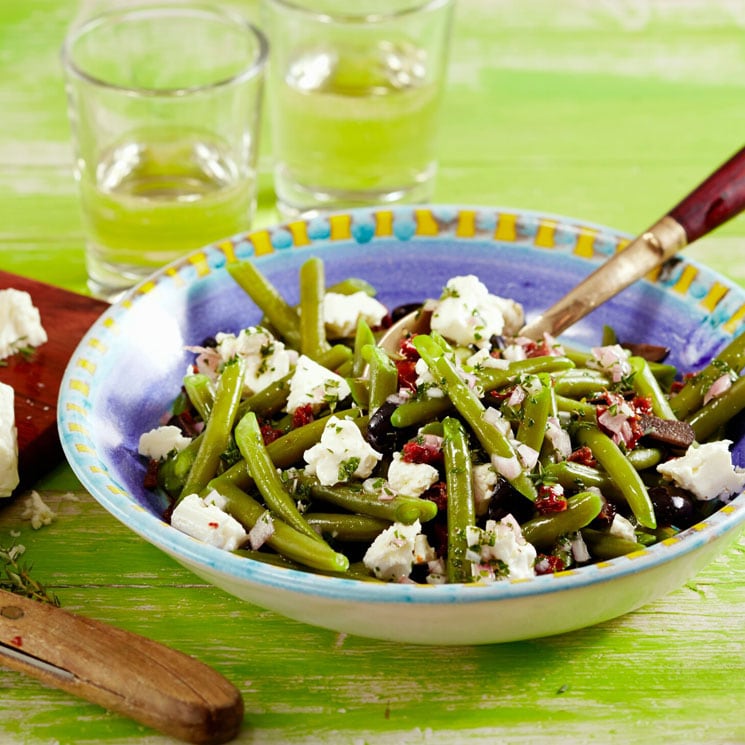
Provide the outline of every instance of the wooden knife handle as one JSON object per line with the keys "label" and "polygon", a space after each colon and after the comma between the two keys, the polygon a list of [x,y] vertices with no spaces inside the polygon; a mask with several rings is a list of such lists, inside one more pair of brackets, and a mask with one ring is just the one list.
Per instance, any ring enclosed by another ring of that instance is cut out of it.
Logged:
{"label": "wooden knife handle", "polygon": [[[91,619],[76,615],[62,609],[0,590],[0,664],[33,676],[45,683],[66,691],[188,742],[199,743],[224,743],[237,735],[243,719],[243,702],[239,691],[219,673],[193,658],[149,639]],[[36,664],[33,658],[46,662],[46,666]]]}
{"label": "wooden knife handle", "polygon": [[707,234],[745,209],[745,147],[740,150],[706,179],[667,214],[674,219],[685,229],[688,244]]}

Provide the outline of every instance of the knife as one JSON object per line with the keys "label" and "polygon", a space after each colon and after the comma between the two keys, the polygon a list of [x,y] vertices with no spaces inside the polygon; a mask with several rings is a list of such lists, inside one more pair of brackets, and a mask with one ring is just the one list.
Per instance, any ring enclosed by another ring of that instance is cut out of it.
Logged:
{"label": "knife", "polygon": [[540,316],[525,325],[519,334],[538,340],[545,333],[558,335],[604,302],[672,257],[684,247],[710,232],[745,209],[745,146],[716,170],[666,214],[636,238],[625,248],[603,264]]}
{"label": "knife", "polygon": [[216,671],[191,657],[154,641],[99,621],[74,614],[52,605],[0,590],[0,665],[28,674],[47,684],[88,700],[167,734],[191,743],[220,744],[233,739],[239,732],[243,718],[243,700],[237,688]]}

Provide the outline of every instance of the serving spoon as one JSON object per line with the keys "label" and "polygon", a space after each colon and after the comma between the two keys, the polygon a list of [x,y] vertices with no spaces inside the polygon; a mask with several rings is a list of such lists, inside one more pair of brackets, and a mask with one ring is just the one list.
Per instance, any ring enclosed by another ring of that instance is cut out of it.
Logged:
{"label": "serving spoon", "polygon": [[[625,247],[588,276],[541,315],[523,326],[518,335],[536,340],[542,338],[544,333],[557,336],[593,310],[672,257],[686,246],[715,229],[745,209],[745,147],[743,147],[695,188],[667,213]],[[420,308],[404,316],[393,324],[381,338],[379,344],[387,351],[394,352],[398,350],[398,343],[409,334],[423,332],[429,329],[429,315]]]}

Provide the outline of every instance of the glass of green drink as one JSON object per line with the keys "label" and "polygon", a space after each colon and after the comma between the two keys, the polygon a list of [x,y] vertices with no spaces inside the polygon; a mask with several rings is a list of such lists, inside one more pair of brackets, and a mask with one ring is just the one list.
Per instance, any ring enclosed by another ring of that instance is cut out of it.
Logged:
{"label": "glass of green drink", "polygon": [[158,268],[185,253],[220,238],[248,230],[255,206],[258,134],[268,45],[262,33],[241,16],[214,6],[165,4],[122,7],[73,26],[61,50],[75,150],[75,174],[79,185],[86,238],[86,260],[89,286],[94,295],[111,300]]}
{"label": "glass of green drink", "polygon": [[307,217],[320,211],[364,205],[424,202],[431,198],[437,162],[436,141],[438,111],[445,78],[453,0],[264,0],[265,26],[272,44],[268,93],[270,106],[275,188],[280,213],[288,218],[300,215]]}

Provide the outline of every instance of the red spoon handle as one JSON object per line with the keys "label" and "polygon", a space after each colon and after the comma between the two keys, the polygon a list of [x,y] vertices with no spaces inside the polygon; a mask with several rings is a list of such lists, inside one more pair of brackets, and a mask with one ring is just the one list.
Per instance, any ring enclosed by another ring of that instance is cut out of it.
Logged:
{"label": "red spoon handle", "polygon": [[669,212],[669,216],[676,220],[686,232],[688,244],[705,235],[741,212],[745,207],[745,147],[740,150],[714,172]]}

